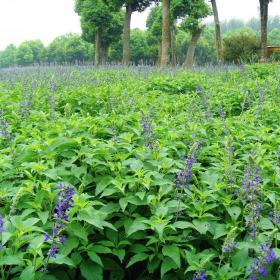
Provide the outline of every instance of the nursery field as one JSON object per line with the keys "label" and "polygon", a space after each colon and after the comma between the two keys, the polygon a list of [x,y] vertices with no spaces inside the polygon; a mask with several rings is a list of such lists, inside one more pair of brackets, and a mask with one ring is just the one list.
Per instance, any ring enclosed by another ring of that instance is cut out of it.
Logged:
{"label": "nursery field", "polygon": [[268,65],[252,65],[240,68],[226,67],[220,69],[208,68],[188,72],[182,69],[158,69],[146,67],[131,68],[51,67],[0,69],[0,280],[88,280],[115,279],[144,280],[163,279],[201,280],[280,279],[280,199],[280,64]]}

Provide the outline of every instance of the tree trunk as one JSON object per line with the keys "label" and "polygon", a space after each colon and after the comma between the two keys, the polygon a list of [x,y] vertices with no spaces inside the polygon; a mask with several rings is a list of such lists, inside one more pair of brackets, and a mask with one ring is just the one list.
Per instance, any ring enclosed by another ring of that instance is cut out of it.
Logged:
{"label": "tree trunk", "polygon": [[158,52],[157,65],[160,66],[161,64],[162,49],[162,45],[160,42]]}
{"label": "tree trunk", "polygon": [[131,4],[128,4],[126,7],[125,20],[124,24],[123,43],[123,64],[125,65],[129,65],[130,59],[130,30],[131,22],[132,8]]}
{"label": "tree trunk", "polygon": [[101,46],[100,41],[100,34],[99,30],[97,30],[95,36],[95,66],[98,66],[100,63],[100,44]]}
{"label": "tree trunk", "polygon": [[176,66],[177,62],[176,51],[176,40],[175,25],[173,24],[171,28],[171,60],[172,66]]}
{"label": "tree trunk", "polygon": [[198,41],[200,37],[203,30],[203,27],[199,27],[199,28],[194,31],[193,31],[191,40],[190,44],[188,48],[186,59],[184,65],[184,66],[189,67],[193,67],[194,63],[194,59],[195,51],[197,44]]}
{"label": "tree trunk", "polygon": [[108,56],[109,46],[107,44],[103,44],[102,47],[101,55],[101,59],[102,65],[106,65],[108,61]]}
{"label": "tree trunk", "polygon": [[260,9],[261,27],[261,61],[264,62],[267,60],[267,32],[268,14],[268,8],[269,0],[259,0],[260,4]]}
{"label": "tree trunk", "polygon": [[222,48],[221,31],[219,18],[218,11],[216,1],[217,0],[211,0],[212,7],[213,11],[215,26],[216,47],[217,57],[217,61],[218,65],[221,65],[223,63],[222,54]]}
{"label": "tree trunk", "polygon": [[162,42],[161,61],[161,66],[167,66],[169,62],[169,56],[170,36],[170,0],[162,0],[162,4],[163,8],[162,15],[163,19],[162,26]]}

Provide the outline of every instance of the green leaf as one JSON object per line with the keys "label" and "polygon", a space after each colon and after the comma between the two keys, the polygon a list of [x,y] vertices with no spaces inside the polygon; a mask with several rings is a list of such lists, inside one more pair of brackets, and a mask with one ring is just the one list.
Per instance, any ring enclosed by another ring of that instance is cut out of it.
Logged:
{"label": "green leaf", "polygon": [[119,201],[120,206],[123,212],[124,212],[126,207],[127,207],[128,202],[126,198],[124,197],[125,198],[121,198]]}
{"label": "green leaf", "polygon": [[201,177],[202,181],[203,181],[209,185],[211,187],[215,185],[218,181],[219,179],[219,175],[213,172],[208,170],[208,171],[205,172]]}
{"label": "green leaf", "polygon": [[194,220],[193,223],[195,227],[196,230],[201,234],[206,234],[206,233],[209,229],[209,222],[197,220]]}
{"label": "green leaf", "polygon": [[5,230],[2,234],[2,244],[5,245],[12,235],[13,234],[9,232],[5,232]]}
{"label": "green leaf", "polygon": [[85,262],[84,260],[80,266],[81,273],[83,277],[87,280],[103,280],[103,272],[102,267],[95,263],[89,260],[86,260]]}
{"label": "green leaf", "polygon": [[61,249],[60,252],[61,255],[67,256],[71,253],[73,249],[77,248],[79,244],[79,240],[77,238],[73,237],[70,237],[66,239],[65,243]]}
{"label": "green leaf", "polygon": [[20,257],[16,255],[11,255],[9,256],[4,256],[0,258],[0,266],[5,265],[19,265],[19,266],[24,264],[22,257]]}
{"label": "green leaf", "polygon": [[149,228],[149,226],[143,222],[143,218],[134,220],[130,226],[131,227],[128,227],[126,232],[128,236],[129,236],[136,232],[145,230]]}
{"label": "green leaf", "polygon": [[40,220],[37,218],[30,218],[28,219],[24,221],[23,221],[22,225],[26,228],[28,228],[32,226],[38,222]]}
{"label": "green leaf", "polygon": [[274,192],[270,192],[270,193],[266,195],[273,204],[274,205],[275,205],[276,197]]}
{"label": "green leaf", "polygon": [[214,239],[218,239],[220,237],[228,234],[228,232],[227,228],[225,224],[217,224],[219,223],[215,224],[214,231]]}
{"label": "green leaf", "polygon": [[125,250],[123,249],[113,249],[112,254],[117,256],[119,258],[120,262],[123,262],[123,260],[125,256]]}
{"label": "green leaf", "polygon": [[161,267],[161,278],[163,278],[163,277],[166,273],[172,269],[176,269],[177,267],[177,266],[171,258],[167,257],[163,260]]}
{"label": "green leaf", "polygon": [[274,229],[274,226],[272,222],[267,218],[261,218],[260,222],[259,223],[260,228],[264,230]]}
{"label": "green leaf", "polygon": [[20,276],[20,280],[34,280],[35,276],[35,270],[33,266],[29,266],[25,268],[22,272]]}
{"label": "green leaf", "polygon": [[136,172],[142,169],[143,167],[143,163],[139,160],[132,158],[130,159],[129,159],[123,162],[124,165],[128,165],[130,166],[130,170],[133,170],[131,171]]}
{"label": "green leaf", "polygon": [[246,267],[249,261],[248,250],[249,249],[243,249],[239,251],[232,257],[232,262],[233,268],[239,269],[243,267]]}
{"label": "green leaf", "polygon": [[100,245],[94,245],[92,248],[93,251],[100,254],[107,254],[111,253],[111,249],[107,247]]}
{"label": "green leaf", "polygon": [[74,222],[72,222],[72,223],[68,225],[68,227],[71,233],[75,234],[74,235],[87,242],[88,240],[87,235],[88,237],[88,234],[86,230],[81,224]]}
{"label": "green leaf", "polygon": [[62,254],[58,254],[57,256],[56,254],[56,258],[50,258],[50,262],[49,260],[50,263],[58,264],[62,265],[60,264],[65,264],[69,266],[75,267],[75,264],[74,263],[69,257],[61,255]]}
{"label": "green leaf", "polygon": [[91,260],[96,263],[100,265],[102,268],[103,266],[103,264],[101,259],[95,252],[91,250],[92,251],[88,251],[87,253]]}
{"label": "green leaf", "polygon": [[235,221],[237,220],[241,213],[241,208],[236,206],[231,206],[233,207],[229,207],[227,210],[232,219]]}
{"label": "green leaf", "polygon": [[96,210],[92,207],[91,208],[83,209],[78,215],[78,219],[81,220],[82,220],[100,229],[102,229],[104,228],[105,220],[107,216],[107,213],[106,213]]}
{"label": "green leaf", "polygon": [[49,216],[49,211],[46,211],[42,212],[38,212],[38,215],[43,224],[46,224],[47,221]]}
{"label": "green leaf", "polygon": [[167,256],[171,258],[176,264],[179,269],[181,265],[180,258],[180,251],[178,247],[174,245],[167,245],[163,247],[162,252],[164,256]]}
{"label": "green leaf", "polygon": [[112,177],[110,176],[101,176],[96,179],[96,188],[95,195],[98,195],[105,190],[106,187],[109,186],[112,180]]}
{"label": "green leaf", "polygon": [[128,268],[134,264],[138,262],[140,262],[148,258],[149,256],[149,255],[144,253],[141,253],[137,254],[130,258],[130,260],[127,266],[125,267]]}
{"label": "green leaf", "polygon": [[194,228],[194,225],[188,222],[181,221],[177,221],[179,222],[175,222],[172,226],[175,228],[184,229],[190,228]]}

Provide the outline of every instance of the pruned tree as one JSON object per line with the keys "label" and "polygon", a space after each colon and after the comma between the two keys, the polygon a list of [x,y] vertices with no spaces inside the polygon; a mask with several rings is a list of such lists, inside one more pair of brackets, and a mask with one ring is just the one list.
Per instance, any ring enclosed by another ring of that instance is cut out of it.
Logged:
{"label": "pruned tree", "polygon": [[152,59],[153,57],[154,63],[156,60],[157,65],[160,65],[161,61],[162,33],[162,7],[160,6],[153,6],[147,18],[146,26],[147,28],[147,40],[149,47],[149,55]]}
{"label": "pruned tree", "polygon": [[204,28],[204,24],[200,21],[211,13],[210,7],[206,3],[204,0],[174,0],[171,7],[171,13],[175,19],[179,19],[178,18],[182,20],[180,27],[183,31],[190,32],[191,36],[191,40],[188,49],[184,65],[189,67],[194,65],[194,58],[196,46]]}
{"label": "pruned tree", "polygon": [[259,0],[260,7],[260,11],[261,29],[261,61],[265,62],[267,59],[267,42],[268,34],[267,36],[268,24],[268,6],[271,1],[272,3],[272,0]]}
{"label": "pruned tree", "polygon": [[108,3],[111,3],[111,6],[116,8],[117,10],[121,7],[125,7],[125,15],[123,33],[123,64],[127,66],[130,62],[130,44],[131,22],[131,17],[133,12],[142,12],[154,2],[157,2],[157,0],[107,0]]}
{"label": "pruned tree", "polygon": [[170,40],[170,0],[162,0],[162,34],[161,53],[161,61],[160,65],[163,66],[167,66],[169,62],[169,58]]}
{"label": "pruned tree", "polygon": [[191,32],[191,41],[190,41],[187,53],[185,63],[184,61],[184,66],[188,67],[192,67],[194,64],[194,60],[195,52],[197,44],[205,26],[203,25],[197,25],[195,29],[194,27]]}
{"label": "pruned tree", "polygon": [[114,41],[119,39],[121,35],[122,31],[122,14],[120,10],[113,10],[111,6],[105,1],[101,0],[76,0],[75,11],[80,15],[81,19],[82,37],[87,41],[95,44],[95,65],[99,65],[102,61],[104,64],[108,55],[108,51],[110,44]]}
{"label": "pruned tree", "polygon": [[222,47],[221,30],[218,11],[216,0],[211,0],[211,3],[213,12],[215,27],[216,48],[217,56],[217,62],[219,65],[222,64]]}

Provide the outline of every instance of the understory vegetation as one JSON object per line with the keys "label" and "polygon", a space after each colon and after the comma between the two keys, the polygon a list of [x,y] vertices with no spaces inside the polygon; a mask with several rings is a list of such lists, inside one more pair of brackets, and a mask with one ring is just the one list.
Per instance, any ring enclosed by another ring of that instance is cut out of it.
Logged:
{"label": "understory vegetation", "polygon": [[158,69],[150,67],[126,68],[61,67],[13,68],[0,70],[0,279],[33,280],[164,279],[210,279],[215,280],[264,279],[279,280],[280,163],[280,86],[280,69],[278,64],[234,67],[196,69],[191,73],[180,69]]}

